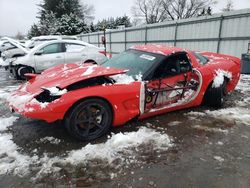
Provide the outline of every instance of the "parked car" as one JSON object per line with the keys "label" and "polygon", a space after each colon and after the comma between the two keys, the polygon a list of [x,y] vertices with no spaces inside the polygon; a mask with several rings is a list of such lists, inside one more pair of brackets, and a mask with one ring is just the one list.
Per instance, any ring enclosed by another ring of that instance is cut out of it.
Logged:
{"label": "parked car", "polygon": [[31,79],[13,93],[8,100],[11,108],[16,112],[31,118],[44,120],[48,122],[53,122],[59,120],[63,120],[66,127],[70,134],[80,140],[86,141],[95,139],[106,133],[113,126],[120,126],[134,118],[142,119],[172,111],[197,106],[203,103],[214,107],[218,107],[222,106],[224,97],[229,93],[233,91],[237,84],[240,76],[240,59],[230,56],[207,52],[199,53],[178,48],[159,45],[146,45],[144,46],[136,46],[110,59],[101,66],[86,64],[76,64],[60,65],[45,71],[40,75],[31,74],[25,75]]}
{"label": "parked car", "polygon": [[11,71],[17,79],[25,79],[25,73],[40,73],[45,70],[49,68],[59,64],[79,62],[101,64],[107,59],[103,53],[102,49],[90,44],[86,43],[82,41],[72,40],[55,40],[51,41],[47,41],[37,46],[31,50],[25,56],[15,59],[10,63],[10,67]]}
{"label": "parked car", "polygon": [[23,47],[19,42],[15,40],[8,37],[3,37],[2,39],[1,37],[0,44],[0,52],[1,56],[3,56],[3,52],[7,50],[15,49],[20,50],[18,51],[17,52],[17,56],[18,54],[18,52],[19,52],[21,53],[19,54],[23,54],[23,51],[19,49],[18,48],[16,45],[17,44],[21,45]]}
{"label": "parked car", "polygon": [[34,37],[30,40],[25,43],[26,47],[31,49],[40,44],[47,41],[56,40],[77,40],[77,37],[75,36],[58,35],[57,35],[49,35],[45,36],[42,36]]}
{"label": "parked car", "polygon": [[3,43],[4,47],[4,52],[3,50],[1,57],[2,55],[3,60],[7,60],[7,59],[20,57],[25,55],[29,52],[29,48],[28,50],[24,45],[13,39],[10,39],[10,38],[5,42]]}

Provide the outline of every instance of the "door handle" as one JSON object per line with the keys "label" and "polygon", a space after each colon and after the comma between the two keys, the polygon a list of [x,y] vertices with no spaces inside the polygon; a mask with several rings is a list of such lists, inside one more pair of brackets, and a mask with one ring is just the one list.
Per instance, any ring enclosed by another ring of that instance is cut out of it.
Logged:
{"label": "door handle", "polygon": [[56,58],[63,58],[60,56],[56,56]]}

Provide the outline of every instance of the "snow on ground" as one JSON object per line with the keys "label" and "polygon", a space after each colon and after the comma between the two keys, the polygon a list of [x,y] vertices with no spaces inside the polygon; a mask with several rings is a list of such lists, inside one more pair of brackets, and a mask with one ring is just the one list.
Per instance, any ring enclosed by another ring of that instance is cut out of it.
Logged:
{"label": "snow on ground", "polygon": [[53,137],[46,137],[42,138],[38,141],[36,142],[39,143],[45,143],[58,144],[62,141],[61,140]]}
{"label": "snow on ground", "polygon": [[8,98],[9,97],[11,92],[17,89],[19,86],[7,86],[9,87],[1,88],[0,89],[0,99],[4,99],[4,100]]}
{"label": "snow on ground", "polygon": [[8,127],[12,125],[14,121],[15,122],[18,118],[18,117],[11,116],[13,117],[5,118],[1,118],[0,116],[0,132],[5,131],[6,131]]}
{"label": "snow on ground", "polygon": [[[143,127],[137,131],[133,132],[113,134],[106,142],[98,144],[89,144],[78,150],[69,151],[65,156],[49,157],[46,153],[41,157],[39,157],[35,154],[31,156],[19,152],[20,148],[13,142],[11,134],[0,134],[0,175],[11,173],[21,176],[31,173],[31,168],[33,174],[35,169],[37,173],[35,177],[39,178],[43,175],[47,175],[50,173],[54,173],[58,172],[62,168],[57,166],[72,165],[87,164],[91,161],[96,159],[101,160],[105,163],[111,164],[118,159],[122,161],[118,165],[128,165],[127,158],[131,155],[133,156],[139,150],[138,148],[143,145],[151,145],[154,151],[162,150],[166,150],[173,145],[171,140],[168,135],[157,132],[155,130]],[[46,137],[42,139],[41,138],[40,142],[47,142],[59,144],[60,140],[52,137]],[[130,160],[130,164],[134,162],[139,162],[134,159],[134,161]]]}
{"label": "snow on ground", "polygon": [[[94,160],[102,161],[104,164],[117,165],[123,166],[123,165],[143,163],[144,161],[136,158],[136,155],[140,155],[141,149],[145,153],[158,150],[165,151],[173,146],[173,142],[166,133],[161,133],[152,128],[142,127],[139,130],[132,132],[114,134],[105,141],[105,142],[97,144],[89,144],[77,150],[72,150],[67,152],[63,155],[52,157],[47,153],[45,153],[41,156],[37,156],[36,152],[27,154],[23,153],[16,143],[13,140],[12,133],[7,130],[18,119],[15,117],[0,117],[0,175],[7,174],[13,174],[22,176],[30,173],[34,173],[34,177],[37,177],[51,173],[56,173],[64,166],[71,165],[75,166],[82,165],[86,165]],[[206,116],[217,119],[219,118],[233,121],[250,126],[250,112],[249,108],[250,100],[250,90],[249,86],[250,82],[250,76],[243,75],[239,84],[237,87],[237,91],[242,93],[245,98],[241,101],[234,102],[237,106],[218,110],[205,110],[201,112],[197,112],[195,111],[184,114],[193,117],[197,119],[201,119]],[[227,133],[227,131],[220,128],[212,128],[199,125],[193,125],[192,128],[205,131]],[[53,137],[45,137],[37,141],[40,143],[62,144],[60,140]],[[0,99],[6,99],[10,91],[14,90],[17,87],[8,87],[10,88],[0,89]],[[219,156],[214,156],[214,160],[221,162],[225,160]],[[169,124],[169,126],[174,126],[180,124],[180,122],[176,121]],[[134,160],[126,160],[131,157]],[[116,163],[118,159],[120,163]],[[217,143],[221,145],[222,143]]]}
{"label": "snow on ground", "polygon": [[[207,110],[200,112],[192,111],[188,113],[184,114],[187,116],[192,119],[194,119],[206,117],[210,117],[216,119],[223,120],[227,120],[227,121],[239,123],[245,125],[250,125],[250,111],[249,107],[250,103],[250,86],[249,88],[250,82],[250,75],[241,75],[241,79],[236,88],[237,91],[243,94],[244,98],[241,99],[243,100],[235,101],[235,106],[233,107],[224,108],[216,110]],[[195,128],[199,128],[198,125],[197,127],[193,127]],[[200,127],[200,129],[204,128],[205,129],[204,127]],[[207,130],[210,128],[206,129]]]}

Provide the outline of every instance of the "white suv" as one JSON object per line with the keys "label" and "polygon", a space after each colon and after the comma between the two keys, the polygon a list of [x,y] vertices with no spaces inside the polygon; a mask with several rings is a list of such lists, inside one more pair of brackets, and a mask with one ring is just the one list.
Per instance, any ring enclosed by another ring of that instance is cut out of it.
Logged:
{"label": "white suv", "polygon": [[10,69],[11,71],[17,79],[25,79],[24,73],[40,73],[44,70],[59,64],[80,62],[85,63],[89,63],[100,64],[104,63],[107,59],[102,49],[95,46],[82,41],[72,40],[54,40],[52,41],[45,42],[39,45],[34,48],[26,55],[18,58],[10,62]]}

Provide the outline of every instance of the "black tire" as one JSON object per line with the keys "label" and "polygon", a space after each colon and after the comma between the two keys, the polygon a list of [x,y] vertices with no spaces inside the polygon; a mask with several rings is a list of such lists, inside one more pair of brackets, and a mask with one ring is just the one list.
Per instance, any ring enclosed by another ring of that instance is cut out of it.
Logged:
{"label": "black tire", "polygon": [[34,70],[32,68],[25,66],[20,66],[16,68],[15,75],[16,79],[21,80],[26,80],[25,74],[28,73],[34,73]]}
{"label": "black tire", "polygon": [[75,105],[66,115],[64,123],[66,128],[71,135],[75,138],[81,141],[89,141],[94,140],[100,137],[106,133],[107,133],[111,126],[113,120],[112,111],[108,103],[104,100],[95,98],[90,98],[92,99],[87,99]]}
{"label": "black tire", "polygon": [[211,107],[217,108],[221,108],[223,105],[225,101],[225,97],[227,94],[226,85],[227,87],[227,83],[225,80],[222,85],[220,87],[216,88],[212,87],[212,83],[209,87],[206,92],[204,97],[203,104],[204,104]]}

